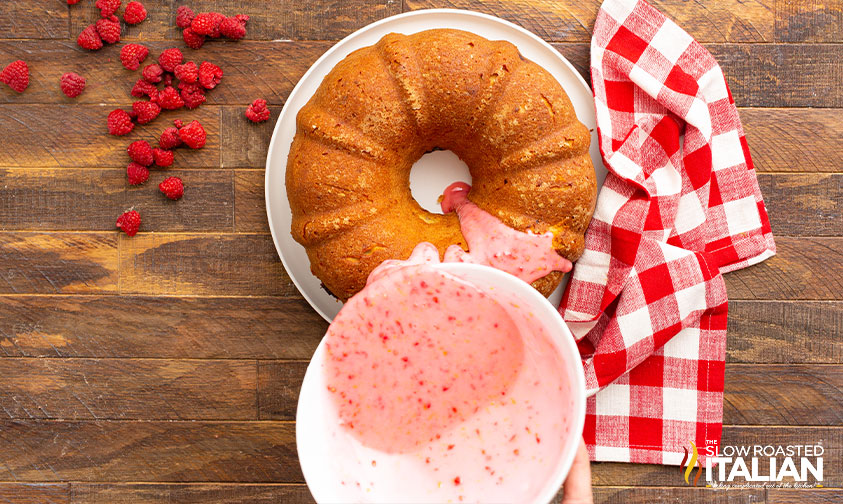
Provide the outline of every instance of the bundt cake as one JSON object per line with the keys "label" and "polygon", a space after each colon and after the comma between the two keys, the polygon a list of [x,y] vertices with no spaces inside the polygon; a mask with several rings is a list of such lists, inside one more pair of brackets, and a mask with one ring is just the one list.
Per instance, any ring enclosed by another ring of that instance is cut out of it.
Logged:
{"label": "bundt cake", "polygon": [[[306,248],[312,271],[333,295],[344,301],[364,287],[368,274],[385,259],[406,259],[420,241],[433,243],[442,254],[451,243],[467,248],[455,214],[433,214],[421,208],[411,195],[409,184],[410,167],[425,153],[437,149],[450,149],[468,165],[473,180],[469,200],[515,229],[554,234],[553,244],[558,253],[571,260],[577,259],[584,249],[584,233],[592,215],[596,194],[595,175],[589,154],[590,133],[577,119],[572,104],[559,83],[544,69],[521,56],[513,43],[491,40],[466,32],[452,29],[435,29],[408,35],[389,33],[374,45],[357,50],[336,65],[297,116],[297,131],[287,160],[286,189],[292,213],[292,237]],[[563,274],[555,271],[532,284],[547,296],[558,284]]]}

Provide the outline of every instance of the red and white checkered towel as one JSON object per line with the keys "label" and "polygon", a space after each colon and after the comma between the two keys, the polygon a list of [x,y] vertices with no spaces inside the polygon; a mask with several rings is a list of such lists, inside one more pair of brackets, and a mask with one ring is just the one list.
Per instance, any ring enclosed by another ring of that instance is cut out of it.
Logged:
{"label": "red and white checkered towel", "polygon": [[680,464],[692,441],[699,447],[721,440],[727,317],[727,296],[722,273],[753,265],[775,254],[775,245],[739,117],[721,70],[712,55],[675,24],[643,0],[606,0],[597,15],[591,49],[591,65],[600,147],[609,174],[598,197],[595,214],[586,236],[586,251],[577,263],[559,310],[579,341],[589,394],[584,435],[592,460],[668,464]]}

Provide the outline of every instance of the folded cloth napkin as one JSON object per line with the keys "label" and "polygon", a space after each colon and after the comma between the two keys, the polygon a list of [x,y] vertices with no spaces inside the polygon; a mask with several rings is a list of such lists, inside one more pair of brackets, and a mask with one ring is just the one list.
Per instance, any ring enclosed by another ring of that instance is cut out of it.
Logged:
{"label": "folded cloth napkin", "polygon": [[721,441],[727,314],[726,286],[721,274],[755,264],[775,254],[775,244],[739,117],[721,70],[709,52],[644,0],[606,0],[597,14],[591,48],[591,67],[600,149],[609,173],[597,199],[595,214],[586,235],[586,249],[574,269],[559,310],[578,340],[589,392],[584,437],[592,460],[668,464],[680,464],[692,441],[698,448]]}

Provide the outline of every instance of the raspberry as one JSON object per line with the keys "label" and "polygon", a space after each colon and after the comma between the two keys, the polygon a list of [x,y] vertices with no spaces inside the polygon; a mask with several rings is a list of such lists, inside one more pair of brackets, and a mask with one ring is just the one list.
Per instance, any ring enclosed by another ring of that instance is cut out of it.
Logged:
{"label": "raspberry", "polygon": [[173,164],[174,160],[174,155],[173,151],[159,148],[156,148],[152,150],[155,165],[162,167],[167,167]]}
{"label": "raspberry", "polygon": [[77,44],[84,49],[93,50],[97,50],[103,47],[103,42],[94,24],[91,24],[81,32],[77,39]]}
{"label": "raspberry", "polygon": [[159,184],[159,190],[171,200],[178,200],[183,196],[184,192],[183,184],[181,179],[177,177],[168,177]]}
{"label": "raspberry", "polygon": [[125,111],[121,109],[115,109],[108,115],[107,122],[108,129],[110,134],[119,136],[129,134],[134,127],[134,125],[129,114]]}
{"label": "raspberry", "polygon": [[67,4],[70,5],[74,5],[78,3],[79,3],[80,0],[67,0]]}
{"label": "raspberry", "polygon": [[222,14],[211,12],[197,14],[193,19],[190,26],[193,32],[202,35],[209,35],[212,37],[219,37],[219,26],[225,18]]}
{"label": "raspberry", "polygon": [[161,82],[162,78],[163,72],[162,68],[157,64],[151,64],[146,66],[145,66],[142,72],[142,76],[145,81],[151,84]]}
{"label": "raspberry", "polygon": [[176,66],[182,63],[183,59],[183,55],[178,48],[170,48],[163,51],[158,58],[158,63],[163,70],[169,72],[173,72]]}
{"label": "raspberry", "polygon": [[116,222],[116,227],[121,229],[129,236],[133,236],[138,232],[141,222],[141,218],[138,212],[134,210],[124,212],[121,216],[119,216]]}
{"label": "raspberry", "polygon": [[194,12],[190,7],[182,5],[177,8],[176,25],[180,28],[186,28],[190,26],[192,21],[195,16]]}
{"label": "raspberry", "polygon": [[256,99],[252,104],[248,106],[245,112],[246,117],[251,121],[256,123],[266,121],[270,118],[270,112],[267,107],[267,102],[263,99]]}
{"label": "raspberry", "polygon": [[156,118],[160,114],[161,108],[158,104],[152,101],[137,101],[133,103],[132,108],[133,112],[136,116],[138,124],[145,124],[150,122]]}
{"label": "raspberry", "polygon": [[190,61],[180,65],[177,65],[174,70],[174,76],[182,82],[191,83],[195,83],[198,79],[198,68],[194,62]]}
{"label": "raspberry", "polygon": [[181,108],[184,104],[183,100],[176,89],[169,85],[159,92],[158,99],[158,104],[162,109],[169,110],[173,110]]}
{"label": "raspberry", "polygon": [[117,11],[121,4],[121,0],[97,0],[95,4],[96,8],[100,8],[101,17],[106,18],[110,17]]}
{"label": "raspberry", "polygon": [[223,72],[221,68],[211,63],[203,61],[199,67],[199,82],[205,89],[213,89],[221,80],[223,76]]}
{"label": "raspberry", "polygon": [[162,83],[165,87],[167,86],[171,86],[173,82],[174,78],[172,73],[166,73],[163,77]]}
{"label": "raspberry", "polygon": [[153,162],[153,151],[148,142],[143,140],[139,140],[131,143],[127,148],[127,152],[132,161],[146,167],[150,166]]}
{"label": "raspberry", "polygon": [[183,143],[179,136],[178,129],[174,127],[171,127],[164,130],[161,135],[159,141],[159,147],[162,149],[171,149],[179,146]]}
{"label": "raspberry", "polygon": [[[219,31],[222,36],[234,40],[238,40],[244,37],[246,33],[245,21],[241,22],[237,17],[228,17],[221,22],[219,26]],[[248,16],[246,16],[246,20],[248,20]]]}
{"label": "raspberry", "polygon": [[205,36],[194,33],[189,27],[183,30],[183,38],[185,43],[188,47],[193,49],[197,49],[201,48],[205,41]]}
{"label": "raspberry", "polygon": [[85,90],[86,80],[84,78],[75,73],[66,73],[62,75],[60,82],[60,88],[65,95],[72,98],[79,96]]}
{"label": "raspberry", "polygon": [[197,84],[180,82],[179,84],[180,94],[185,104],[188,109],[193,109],[204,103],[206,99],[203,88]]}
{"label": "raspberry", "polygon": [[139,44],[135,44],[128,44],[122,47],[120,53],[120,60],[124,67],[129,70],[137,70],[142,62],[147,58],[149,51],[145,46]]}
{"label": "raspberry", "polygon": [[194,120],[184,126],[180,126],[182,121],[176,120],[174,122],[179,129],[179,136],[184,143],[189,147],[193,149],[198,149],[204,146],[206,142],[206,132],[199,121]]}
{"label": "raspberry", "polygon": [[157,101],[158,91],[155,85],[148,82],[141,78],[136,83],[131,90],[130,94],[135,97],[141,97],[146,96],[150,97],[150,101]]}
{"label": "raspberry", "polygon": [[116,43],[120,40],[121,32],[121,26],[119,20],[116,16],[113,15],[109,17],[97,20],[95,25],[98,33],[103,41],[110,44]]}
{"label": "raspberry", "polygon": [[28,65],[23,60],[16,60],[5,67],[0,74],[0,82],[7,84],[16,92],[21,93],[28,87],[29,81],[29,72]]}
{"label": "raspberry", "polygon": [[127,175],[130,185],[139,185],[143,183],[147,180],[149,176],[149,172],[148,168],[142,165],[135,162],[130,162],[127,167]]}
{"label": "raspberry", "polygon": [[145,20],[147,16],[147,12],[144,6],[140,2],[134,1],[130,1],[125,8],[123,18],[126,23],[132,25],[137,24]]}

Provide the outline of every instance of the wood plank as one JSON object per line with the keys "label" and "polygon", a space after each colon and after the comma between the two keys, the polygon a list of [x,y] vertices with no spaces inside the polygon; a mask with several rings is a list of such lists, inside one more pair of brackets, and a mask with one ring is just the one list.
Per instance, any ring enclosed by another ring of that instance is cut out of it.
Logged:
{"label": "wood plank", "polygon": [[169,504],[174,502],[182,504],[203,504],[211,502],[218,504],[303,504],[315,502],[306,486],[302,484],[224,484],[216,483],[184,484],[104,484],[74,483],[71,489],[72,493],[71,502],[82,504]]}
{"label": "wood plank", "polygon": [[10,377],[26,377],[25,380],[0,380],[0,408],[3,416],[12,419],[102,420],[107,419],[174,420],[250,420],[256,418],[256,366],[255,361],[131,359],[6,358],[0,358],[0,375]]}
{"label": "wood plank", "polygon": [[843,501],[843,490],[839,489],[787,489],[771,488],[767,490],[767,502],[770,504],[837,504]]}
{"label": "wood plank", "polygon": [[[593,491],[595,504],[649,504],[654,502],[682,504],[695,503],[724,504],[753,504],[765,502],[765,489],[737,489],[685,488],[636,488],[623,486],[625,487],[595,487]],[[561,504],[561,495],[551,502]]]}
{"label": "wood plank", "polygon": [[295,420],[298,397],[302,382],[309,362],[295,362],[261,361],[258,366],[258,400],[259,418],[263,420]]}
{"label": "wood plank", "polygon": [[843,269],[828,266],[840,262],[843,254],[843,239],[839,238],[780,237],[776,237],[777,255],[757,265],[729,273],[725,275],[729,298],[733,300],[744,299],[830,300],[839,300],[843,295]]}
{"label": "wood plank", "polygon": [[[150,179],[142,186],[129,186],[124,168],[94,169],[17,168],[13,169],[0,169],[0,230],[67,230],[114,231],[116,218],[127,208],[133,207],[141,213],[143,231],[232,231],[234,227],[234,173],[229,170],[206,170],[152,169]],[[172,201],[163,196],[157,188],[158,183],[168,176],[178,176],[184,181],[185,193],[181,201]]]}
{"label": "wood plank", "polygon": [[843,42],[843,2],[839,0],[775,0],[775,32],[777,41],[792,42]]}
{"label": "wood plank", "polygon": [[[358,29],[379,19],[400,13],[401,3],[394,0],[313,0],[306,2],[291,0],[262,1],[223,0],[207,0],[202,2],[189,3],[196,12],[216,11],[226,15],[246,14],[251,16],[247,29],[247,39],[260,40],[292,39],[297,40],[337,40]],[[145,0],[144,2],[150,17],[142,24],[124,29],[123,40],[144,40],[181,39],[181,30],[175,26],[176,8],[183,3],[170,0]],[[99,11],[90,6],[71,10],[71,32],[74,38],[86,26],[99,17]],[[221,44],[223,41],[211,41],[210,44]],[[178,47],[184,47],[183,41]]]}
{"label": "wood plank", "polygon": [[141,233],[131,238],[120,235],[120,282],[122,294],[175,295],[223,295],[238,296],[261,295],[287,296],[297,293],[296,289],[285,272],[270,236],[249,234],[188,234]]}
{"label": "wood plank", "polygon": [[115,293],[117,289],[118,246],[116,233],[63,233],[7,232],[0,234],[0,293]]}
{"label": "wood plank", "polygon": [[253,167],[264,167],[266,162],[268,148],[281,108],[277,106],[270,106],[271,117],[268,121],[256,124],[248,120],[245,116],[245,107],[224,107],[221,116],[222,131],[221,146],[221,165],[228,168]]}
{"label": "wood plank", "polygon": [[[270,232],[266,215],[265,194],[265,170],[236,170],[235,175],[235,196],[236,200],[235,213],[235,231],[240,232],[259,232],[266,233]],[[282,187],[275,190],[283,191]]]}
{"label": "wood plank", "polygon": [[0,483],[0,502],[8,504],[65,504],[69,502],[70,489],[68,484],[17,483]]}
{"label": "wood plank", "polygon": [[729,301],[729,320],[727,344],[727,361],[751,363],[794,363],[843,364],[843,340],[839,336],[843,331],[843,303],[802,301],[792,302],[768,301],[733,301]]}
{"label": "wood plank", "polygon": [[[4,2],[3,9],[0,15],[0,39],[28,38],[33,39],[65,39],[68,35],[69,10],[66,0],[16,0],[11,2]],[[9,89],[3,89],[3,94]]]}
{"label": "wood plank", "polygon": [[[497,16],[522,26],[549,41],[571,41],[582,42],[590,40],[593,24],[601,3],[596,0],[585,2],[562,3],[551,0],[406,0],[406,10],[430,8],[456,8],[474,10]],[[773,40],[774,16],[772,1],[766,0],[743,2],[736,0],[721,1],[705,0],[689,5],[681,0],[660,0],[652,4],[684,28],[693,36],[702,42],[760,42]]]}
{"label": "wood plank", "polygon": [[160,358],[288,359],[309,359],[326,331],[328,324],[299,297],[288,299],[273,297],[239,298],[141,297],[119,296],[0,296],[0,355],[24,357]]}
{"label": "wood plank", "polygon": [[[106,117],[117,105],[9,105],[0,105],[0,138],[4,138],[4,145],[0,152],[0,167],[66,167],[71,168],[94,167],[126,167],[126,147],[134,140],[146,140],[156,145],[162,131],[171,126],[174,119],[199,120],[207,132],[207,144],[201,149],[180,148],[177,152],[174,167],[219,167],[219,108],[211,106],[198,108],[192,111],[181,110],[164,112],[155,121],[135,128],[129,135],[117,137],[107,134]],[[131,101],[127,99],[123,106],[130,105]]]}
{"label": "wood plank", "polygon": [[843,111],[836,109],[797,109],[741,108],[740,114],[756,170],[760,172],[769,171],[798,172],[843,172],[843,166],[840,162],[839,153],[843,148]]}
{"label": "wood plank", "polygon": [[278,422],[121,421],[76,422],[32,420],[4,420],[0,424],[0,480],[51,482],[55,481],[136,482],[303,482],[295,448],[294,424]]}
{"label": "wood plank", "polygon": [[843,236],[843,209],[840,204],[843,200],[843,173],[835,174],[789,174],[785,175],[759,174],[758,180],[765,202],[774,235],[805,236]]}

